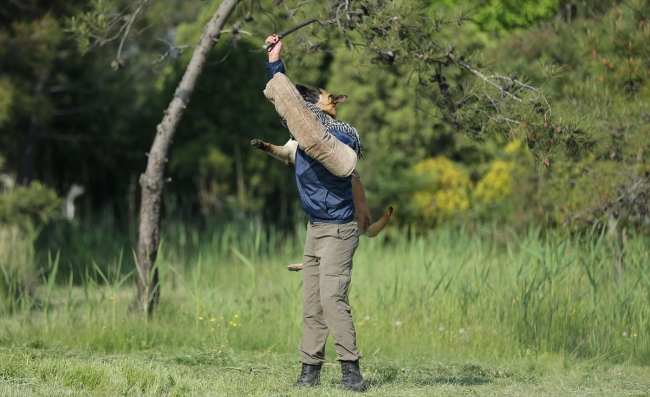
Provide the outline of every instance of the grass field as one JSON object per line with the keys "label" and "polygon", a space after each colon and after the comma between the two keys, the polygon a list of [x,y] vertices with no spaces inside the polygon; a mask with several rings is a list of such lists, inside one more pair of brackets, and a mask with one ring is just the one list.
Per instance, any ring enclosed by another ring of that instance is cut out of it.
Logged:
{"label": "grass field", "polygon": [[[363,237],[356,256],[350,298],[361,350],[363,371],[372,386],[368,394],[389,396],[484,395],[544,396],[559,395],[650,395],[649,305],[650,287],[647,238],[629,236],[624,250],[626,269],[622,280],[615,281],[611,251],[605,235],[574,237],[530,231],[526,236],[488,231],[471,234],[461,230],[443,230],[424,236],[410,236],[406,232],[369,239]],[[332,344],[328,344],[322,387],[300,392],[289,388],[299,373],[297,346],[301,333],[301,275],[285,271],[283,267],[300,259],[302,229],[293,236],[249,225],[241,227],[232,225],[200,234],[169,226],[158,265],[162,274],[162,299],[156,318],[144,319],[126,313],[134,295],[133,274],[124,252],[116,252],[108,259],[88,263],[71,273],[56,253],[48,259],[42,283],[33,296],[3,297],[0,331],[0,395],[179,396],[225,396],[346,395],[336,390],[340,375]]]}
{"label": "grass field", "polygon": [[[254,353],[215,355],[198,352],[167,354],[97,354],[24,348],[4,349],[0,350],[0,395],[7,396],[342,396],[354,394],[337,390],[340,379],[340,367],[334,364],[326,364],[322,371],[321,385],[313,388],[295,390],[290,386],[296,379],[298,370],[294,355]],[[516,359],[490,365],[469,361],[405,358],[400,361],[364,360],[364,377],[371,386],[365,395],[376,396],[646,396],[650,387],[650,369],[621,364],[617,365],[591,361],[570,362],[558,356],[543,356],[532,359]]]}

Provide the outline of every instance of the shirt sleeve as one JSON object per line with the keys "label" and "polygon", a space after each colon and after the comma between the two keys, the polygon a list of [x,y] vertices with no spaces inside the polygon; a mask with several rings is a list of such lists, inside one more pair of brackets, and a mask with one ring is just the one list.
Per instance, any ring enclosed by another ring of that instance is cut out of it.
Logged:
{"label": "shirt sleeve", "polygon": [[[266,62],[266,67],[268,80],[271,80],[276,73],[281,73],[286,75],[286,71],[282,61],[278,60],[273,62]],[[283,127],[288,128],[286,121],[282,118],[279,119]],[[292,139],[294,137],[290,135]]]}
{"label": "shirt sleeve", "polygon": [[286,71],[282,61],[280,60],[276,60],[278,61],[270,62],[266,62],[267,76],[269,81],[270,80],[271,80],[276,73],[281,73],[286,75]]}

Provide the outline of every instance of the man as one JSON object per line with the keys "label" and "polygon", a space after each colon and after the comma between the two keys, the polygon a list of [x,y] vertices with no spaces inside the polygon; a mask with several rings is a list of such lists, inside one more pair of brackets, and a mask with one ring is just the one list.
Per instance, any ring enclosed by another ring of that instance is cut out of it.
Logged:
{"label": "man", "polygon": [[[325,346],[329,331],[333,334],[338,355],[337,360],[341,362],[343,376],[340,388],[352,391],[365,391],[366,385],[360,373],[359,366],[360,355],[356,345],[356,335],[348,300],[348,290],[351,278],[352,259],[359,242],[359,229],[354,217],[354,207],[350,176],[342,178],[334,175],[320,163],[309,156],[299,147],[296,152],[295,165],[297,182],[301,203],[309,218],[303,257],[303,336],[299,345],[302,367],[301,375],[293,387],[314,386],[319,384],[321,366],[325,360]],[[328,118],[315,106],[308,104],[310,108],[333,136],[356,151],[360,156],[361,146],[355,129],[345,123],[335,122],[328,124]],[[266,43],[276,43],[268,52],[267,73],[270,81],[276,73],[285,73],[284,65],[280,59],[282,44],[277,36],[268,36]]]}

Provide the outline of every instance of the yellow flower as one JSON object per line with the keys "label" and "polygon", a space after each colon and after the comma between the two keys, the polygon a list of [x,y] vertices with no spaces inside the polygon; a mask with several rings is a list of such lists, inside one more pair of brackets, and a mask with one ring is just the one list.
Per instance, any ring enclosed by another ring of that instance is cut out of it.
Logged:
{"label": "yellow flower", "polygon": [[521,147],[521,141],[515,140],[510,142],[505,146],[504,151],[509,154],[514,153]]}
{"label": "yellow flower", "polygon": [[471,184],[469,177],[450,160],[442,156],[426,159],[419,162],[412,168],[413,175],[421,180],[422,187],[413,194],[412,201],[417,214],[429,220],[433,220],[466,210],[470,207],[469,192]]}
{"label": "yellow flower", "polygon": [[486,204],[498,202],[510,194],[512,184],[511,171],[514,167],[514,163],[500,160],[493,161],[493,163],[491,168],[477,184],[473,192],[473,197],[477,202]]}
{"label": "yellow flower", "polygon": [[216,317],[215,319],[214,317],[210,319],[210,322],[215,322],[216,321]]}
{"label": "yellow flower", "polygon": [[239,316],[240,315],[236,314],[235,313],[234,318],[238,318]]}
{"label": "yellow flower", "polygon": [[200,315],[199,320],[203,320],[203,317],[201,316]]}

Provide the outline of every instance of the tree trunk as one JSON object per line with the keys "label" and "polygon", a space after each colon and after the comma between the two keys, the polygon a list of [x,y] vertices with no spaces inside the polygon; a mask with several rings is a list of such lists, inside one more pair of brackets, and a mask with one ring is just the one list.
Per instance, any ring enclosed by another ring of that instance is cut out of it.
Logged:
{"label": "tree trunk", "polygon": [[240,0],[223,0],[217,11],[206,25],[196,48],[173,98],[165,112],[163,120],[157,127],[157,133],[148,156],[146,171],[140,176],[141,198],[139,235],[137,251],[138,269],[137,285],[138,293],[137,300],[138,310],[151,316],[154,312],[160,297],[159,274],[158,269],[154,266],[160,241],[160,219],[161,199],[164,182],[163,176],[167,153],[180,120],[189,101],[205,63],[211,50],[220,37],[222,28]]}

